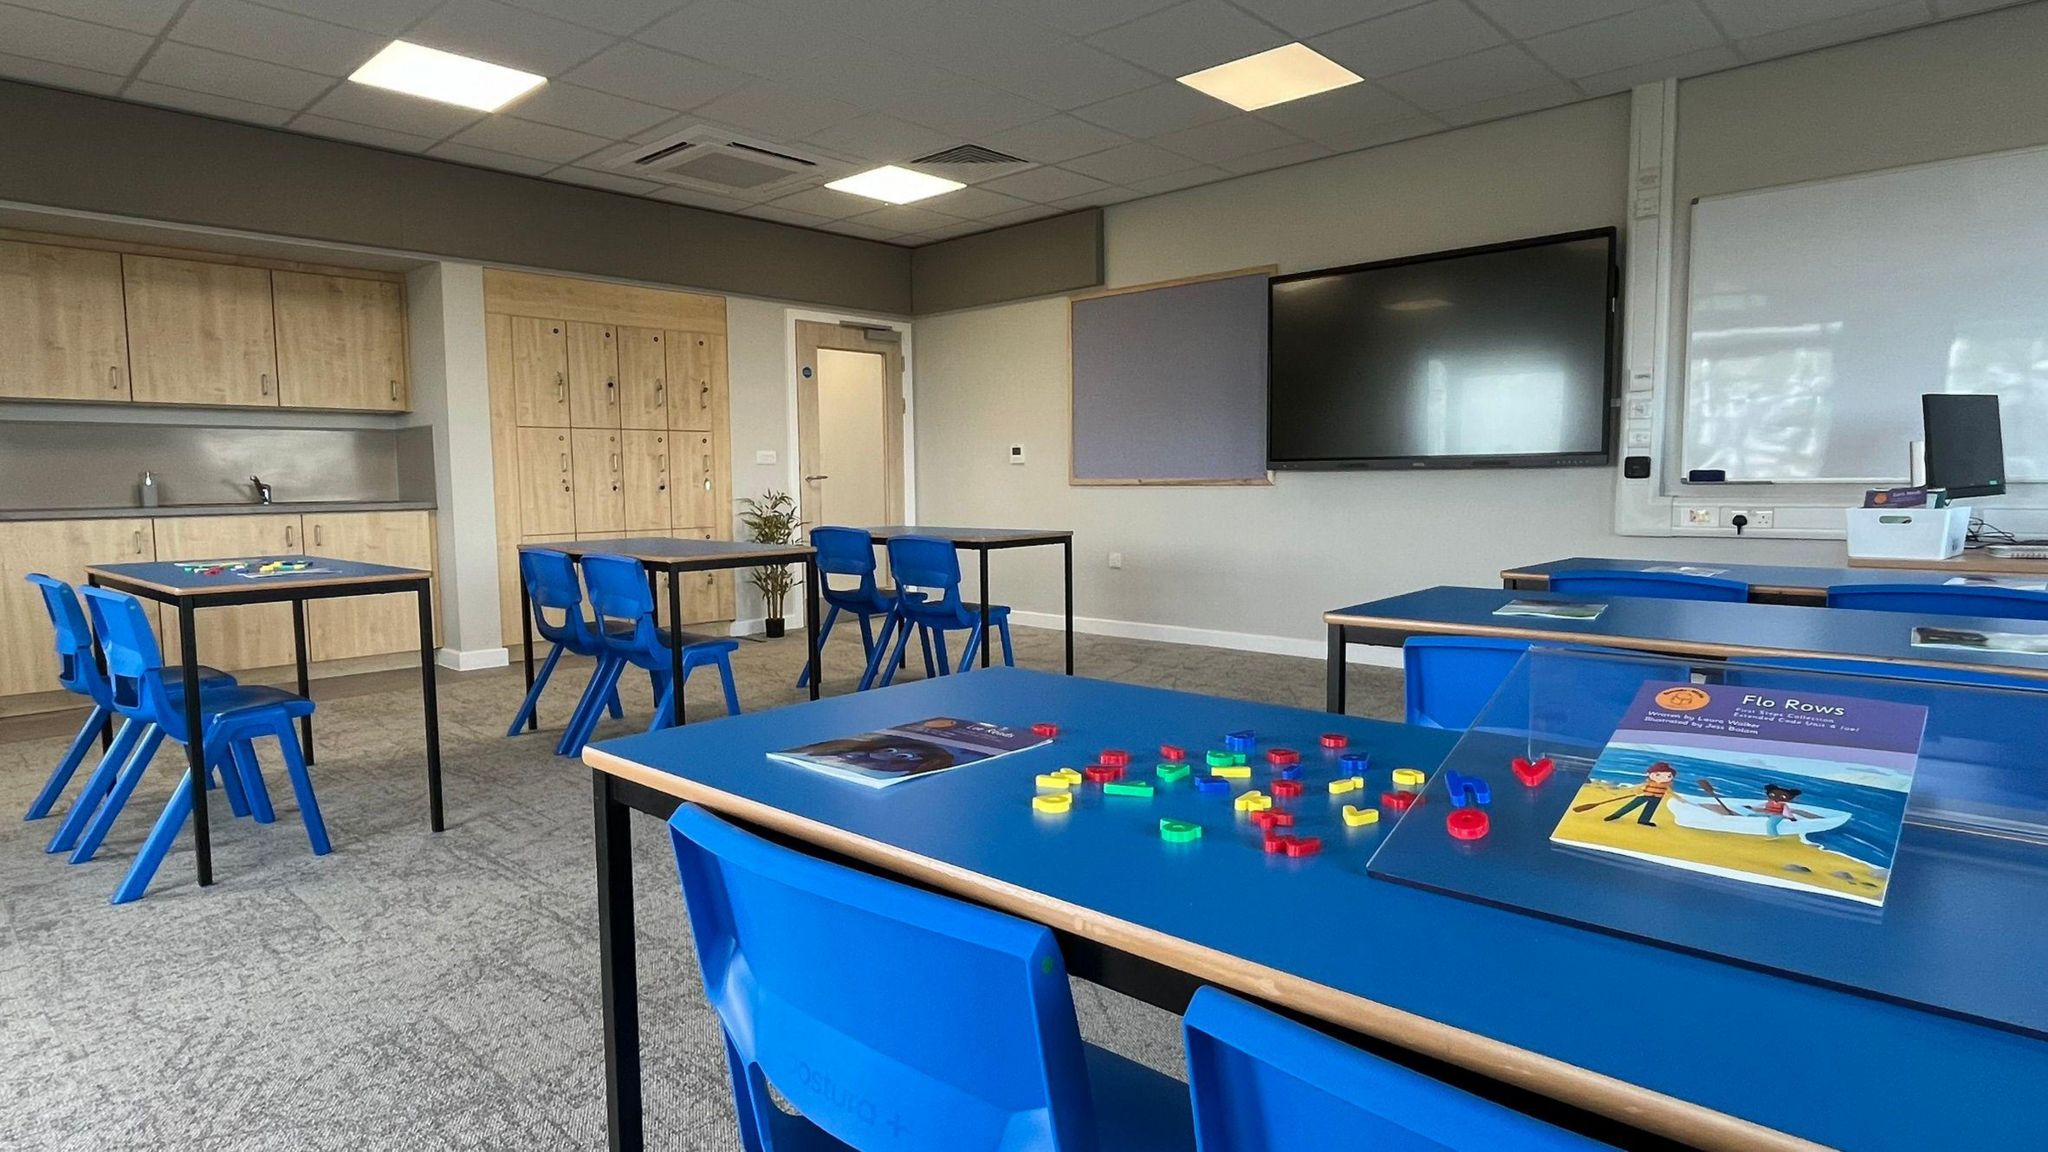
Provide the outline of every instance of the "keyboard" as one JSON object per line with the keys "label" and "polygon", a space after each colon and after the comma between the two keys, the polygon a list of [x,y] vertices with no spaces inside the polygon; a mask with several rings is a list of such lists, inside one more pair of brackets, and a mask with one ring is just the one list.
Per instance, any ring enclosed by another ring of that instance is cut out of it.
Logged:
{"label": "keyboard", "polygon": [[2035,544],[2021,545],[1995,544],[1987,546],[1986,551],[1991,556],[2002,559],[2035,560],[2048,560],[2048,545]]}

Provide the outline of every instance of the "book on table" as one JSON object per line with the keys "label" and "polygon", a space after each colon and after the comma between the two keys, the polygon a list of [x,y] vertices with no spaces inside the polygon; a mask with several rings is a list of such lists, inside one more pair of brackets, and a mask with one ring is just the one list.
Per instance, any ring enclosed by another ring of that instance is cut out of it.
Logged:
{"label": "book on table", "polygon": [[935,717],[851,736],[831,739],[769,754],[769,759],[877,788],[887,787],[973,763],[983,762],[1043,745],[1049,741],[1027,730],[988,722],[946,717]]}

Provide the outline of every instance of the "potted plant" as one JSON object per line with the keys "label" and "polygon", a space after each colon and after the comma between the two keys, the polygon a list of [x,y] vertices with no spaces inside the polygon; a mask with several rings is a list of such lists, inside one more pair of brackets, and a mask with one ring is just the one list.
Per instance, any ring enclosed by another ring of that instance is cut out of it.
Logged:
{"label": "potted plant", "polygon": [[[780,545],[800,542],[803,523],[798,517],[795,499],[786,492],[770,490],[760,498],[744,498],[740,500],[740,520],[753,542]],[[794,578],[788,566],[779,564],[751,569],[749,578],[762,596],[766,612],[765,633],[770,639],[785,635],[785,606]]]}

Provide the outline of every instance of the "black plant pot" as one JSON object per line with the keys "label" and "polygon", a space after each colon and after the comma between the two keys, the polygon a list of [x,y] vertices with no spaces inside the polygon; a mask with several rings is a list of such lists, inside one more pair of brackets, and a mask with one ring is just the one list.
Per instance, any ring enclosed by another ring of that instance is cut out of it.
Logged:
{"label": "black plant pot", "polygon": [[765,618],[765,635],[769,638],[782,638],[785,634],[785,618],[778,616]]}

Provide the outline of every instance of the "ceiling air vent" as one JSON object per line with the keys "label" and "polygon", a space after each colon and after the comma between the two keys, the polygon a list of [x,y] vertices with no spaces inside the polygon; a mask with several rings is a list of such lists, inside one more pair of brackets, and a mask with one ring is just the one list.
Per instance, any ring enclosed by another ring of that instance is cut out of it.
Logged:
{"label": "ceiling air vent", "polygon": [[1024,160],[976,144],[962,144],[914,159],[910,163],[920,165],[993,164],[1025,164]]}
{"label": "ceiling air vent", "polygon": [[757,193],[802,180],[819,172],[819,163],[772,144],[750,140],[713,128],[698,125],[673,134],[608,162],[612,169],[668,184],[730,194]]}
{"label": "ceiling air vent", "polygon": [[1034,166],[1031,162],[977,144],[960,144],[908,161],[907,166],[919,171],[972,184],[1021,171]]}

